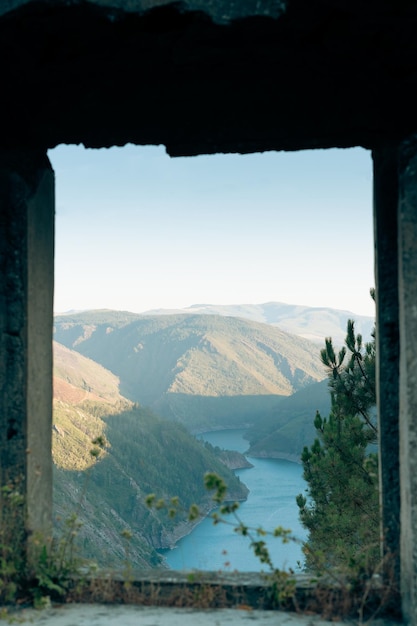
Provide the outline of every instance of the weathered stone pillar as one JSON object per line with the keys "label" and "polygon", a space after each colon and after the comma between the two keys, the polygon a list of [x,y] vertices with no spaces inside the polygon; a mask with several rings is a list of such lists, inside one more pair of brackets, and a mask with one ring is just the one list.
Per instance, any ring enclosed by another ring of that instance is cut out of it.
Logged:
{"label": "weathered stone pillar", "polygon": [[377,398],[379,441],[379,462],[381,499],[383,547],[384,555],[393,555],[387,564],[387,575],[391,574],[390,569],[394,566],[395,582],[399,589],[400,579],[400,505],[399,452],[399,315],[398,292],[398,254],[397,231],[398,196],[398,146],[388,146],[373,153],[374,169],[374,222],[376,298]]}
{"label": "weathered stone pillar", "polygon": [[51,430],[52,420],[52,345],[53,299],[54,213],[54,174],[46,155],[36,151],[0,151],[0,408],[0,486],[16,481],[25,498],[25,519],[21,521],[29,535],[36,533],[49,534],[51,526],[52,494]]}
{"label": "weathered stone pillar", "polygon": [[401,498],[401,586],[404,617],[409,624],[417,624],[417,135],[401,144],[399,152],[399,206],[398,210],[399,276],[400,376],[400,476]]}

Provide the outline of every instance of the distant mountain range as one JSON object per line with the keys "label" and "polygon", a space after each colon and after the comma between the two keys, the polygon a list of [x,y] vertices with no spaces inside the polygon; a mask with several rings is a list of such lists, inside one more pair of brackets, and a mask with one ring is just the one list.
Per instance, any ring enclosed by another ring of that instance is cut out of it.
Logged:
{"label": "distant mountain range", "polygon": [[258,415],[272,408],[280,396],[287,396],[325,377],[317,345],[303,338],[288,333],[275,326],[227,316],[198,314],[154,315],[145,316],[113,311],[90,311],[55,318],[55,339],[60,343],[92,359],[120,378],[120,393],[130,400],[152,408],[160,415],[183,422],[191,431],[198,431],[256,423]]}
{"label": "distant mountain range", "polygon": [[210,314],[243,318],[253,321],[280,327],[284,331],[301,336],[315,342],[322,344],[325,337],[331,336],[335,344],[339,345],[343,344],[346,333],[346,324],[348,319],[354,319],[356,331],[362,334],[365,341],[369,341],[374,324],[374,318],[355,314],[349,311],[335,309],[324,307],[313,307],[288,304],[280,302],[270,302],[261,304],[242,304],[226,305],[196,304],[183,309],[160,309],[147,311],[144,315],[160,315],[186,313],[191,315],[200,314]]}

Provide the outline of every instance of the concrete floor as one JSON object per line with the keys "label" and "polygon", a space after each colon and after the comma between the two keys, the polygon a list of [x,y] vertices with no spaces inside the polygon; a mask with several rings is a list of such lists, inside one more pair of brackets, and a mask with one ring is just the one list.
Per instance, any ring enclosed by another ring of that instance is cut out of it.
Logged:
{"label": "concrete floor", "polygon": [[[261,626],[330,626],[331,623],[316,616],[308,616],[274,611],[228,609],[200,610],[179,608],[147,607],[128,605],[77,604],[55,605],[44,610],[25,609],[12,614],[8,617],[0,620],[1,625],[13,623],[26,623],[35,626],[224,626],[249,626],[255,622]],[[375,620],[371,626],[392,626],[392,622]],[[351,625],[356,622],[344,622]],[[343,626],[342,622],[338,622],[339,626]]]}

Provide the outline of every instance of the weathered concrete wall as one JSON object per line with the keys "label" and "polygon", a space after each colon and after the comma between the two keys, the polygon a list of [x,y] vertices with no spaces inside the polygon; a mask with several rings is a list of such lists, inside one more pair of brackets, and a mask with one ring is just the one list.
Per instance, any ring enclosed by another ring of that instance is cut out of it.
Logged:
{"label": "weathered concrete wall", "polygon": [[409,624],[417,624],[417,137],[413,137],[401,145],[399,167],[399,206],[398,219],[399,263],[399,309],[401,350],[400,355],[400,472],[401,496],[401,586],[403,597],[403,609]]}
{"label": "weathered concrete wall", "polygon": [[391,574],[391,567],[395,568],[395,576],[398,582],[400,575],[400,489],[399,425],[398,421],[399,409],[399,318],[398,291],[398,237],[397,230],[398,190],[398,145],[388,146],[373,153],[374,167],[374,225],[375,259],[376,311],[377,318],[376,331],[377,368],[376,374],[379,440],[379,460],[380,482],[382,486],[381,502],[382,506],[382,530],[385,554],[390,555],[387,564],[387,576]]}
{"label": "weathered concrete wall", "polygon": [[52,423],[52,340],[54,205],[54,176],[48,161],[41,152],[0,152],[0,403],[0,487],[10,481],[19,480],[25,496],[28,531],[50,531],[52,498],[51,431]]}
{"label": "weathered concrete wall", "polygon": [[[171,155],[361,146],[374,149],[376,180],[375,230],[378,243],[376,254],[380,399],[382,466],[384,522],[387,542],[394,551],[398,541],[398,435],[400,442],[401,543],[401,577],[405,611],[410,623],[417,623],[417,425],[417,201],[416,148],[414,140],[401,146],[397,240],[397,172],[394,146],[417,132],[417,2],[394,0],[285,0],[229,0],[186,0],[179,4],[164,0],[3,0],[0,7],[0,54],[2,89],[0,104],[0,381],[2,426],[0,430],[1,480],[23,474],[29,494],[27,501],[30,528],[40,528],[48,524],[50,501],[50,465],[53,212],[53,176],[42,154],[59,143],[82,143],[90,147],[135,144],[164,144]],[[400,347],[400,389],[398,393],[398,356]],[[399,402],[400,425],[395,421]]]}

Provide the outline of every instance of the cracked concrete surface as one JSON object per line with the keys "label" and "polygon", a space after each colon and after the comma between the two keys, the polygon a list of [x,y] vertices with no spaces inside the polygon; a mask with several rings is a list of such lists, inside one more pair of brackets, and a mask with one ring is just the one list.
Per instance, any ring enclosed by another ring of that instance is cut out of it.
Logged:
{"label": "cracked concrete surface", "polygon": [[[45,610],[26,609],[19,611],[5,619],[0,619],[0,625],[10,624],[10,618],[16,618],[18,623],[26,623],[36,626],[224,626],[249,626],[255,622],[261,626],[329,626],[330,622],[318,616],[302,615],[276,611],[249,610],[239,609],[194,609],[111,605],[95,604],[68,604],[54,606]],[[377,620],[372,622],[373,626],[392,626],[394,622]],[[351,619],[347,624],[356,624]],[[344,622],[337,622],[342,626]]]}

